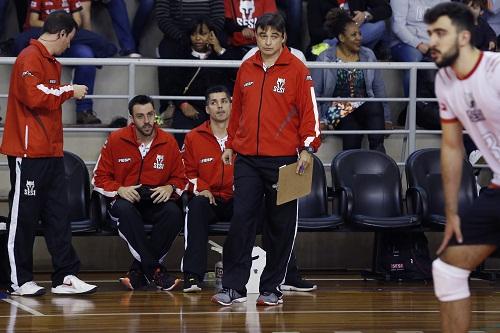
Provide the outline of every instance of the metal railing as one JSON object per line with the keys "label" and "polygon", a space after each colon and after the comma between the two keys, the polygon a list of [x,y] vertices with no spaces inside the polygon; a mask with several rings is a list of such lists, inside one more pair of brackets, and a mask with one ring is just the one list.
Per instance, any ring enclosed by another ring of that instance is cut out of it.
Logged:
{"label": "metal railing", "polygon": [[[434,102],[438,100],[434,98],[417,98],[417,71],[435,69],[435,65],[431,63],[370,62],[344,63],[322,62],[307,62],[307,68],[347,68],[393,70],[410,70],[409,97],[365,98],[350,98],[316,97],[317,101],[369,101],[392,102],[408,102],[407,125],[405,129],[389,130],[365,130],[351,131],[329,130],[322,131],[322,135],[367,134],[403,134],[408,142],[406,149],[406,157],[416,149],[416,134],[441,134],[440,130],[416,130],[416,101]],[[88,95],[87,97],[95,99],[131,99],[136,93],[136,75],[138,67],[195,67],[236,68],[241,65],[241,61],[219,60],[191,60],[143,58],[139,59],[117,58],[59,58],[58,60],[65,66],[83,65],[120,66],[128,68],[128,94]],[[65,127],[64,133],[79,132],[111,132],[117,128]],[[172,96],[150,95],[154,100],[204,100],[204,96]],[[0,58],[0,65],[9,65],[14,63],[16,58],[12,57]],[[190,130],[178,130],[169,128],[164,130],[173,133],[184,133]],[[0,98],[6,98],[8,94],[0,94]],[[2,127],[0,132],[4,132]]]}

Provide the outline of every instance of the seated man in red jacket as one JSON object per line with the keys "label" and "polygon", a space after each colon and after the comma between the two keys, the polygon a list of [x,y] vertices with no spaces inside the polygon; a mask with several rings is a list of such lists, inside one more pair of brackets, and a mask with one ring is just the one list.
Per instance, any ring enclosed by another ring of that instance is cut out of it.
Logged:
{"label": "seated man in red jacket", "polygon": [[[206,90],[206,109],[209,119],[186,135],[184,143],[183,156],[186,173],[189,183],[189,189],[194,195],[187,208],[184,230],[185,234],[185,252],[183,260],[184,283],[183,292],[196,292],[201,291],[201,285],[207,265],[207,252],[208,230],[209,224],[219,221],[230,221],[233,214],[233,176],[234,164],[224,164],[221,157],[224,150],[227,137],[227,129],[231,108],[231,98],[228,89],[224,86],[213,86]],[[315,290],[317,286],[301,279],[293,252],[288,265],[285,283],[281,286],[281,290],[306,291]]]}
{"label": "seated man in red jacket", "polygon": [[[155,122],[156,113],[151,97],[139,95],[130,100],[128,108],[132,123],[128,126],[110,134],[103,147],[94,171],[93,183],[95,191],[113,199],[109,212],[111,218],[117,222],[119,234],[127,243],[131,253],[135,259],[129,272],[120,280],[130,291],[153,283],[162,290],[171,290],[181,281],[168,275],[161,264],[173,241],[182,228],[182,213],[176,201],[182,193],[186,183],[183,163],[177,144],[173,136],[159,129]],[[147,237],[144,228],[144,222],[153,225],[150,241]]]}

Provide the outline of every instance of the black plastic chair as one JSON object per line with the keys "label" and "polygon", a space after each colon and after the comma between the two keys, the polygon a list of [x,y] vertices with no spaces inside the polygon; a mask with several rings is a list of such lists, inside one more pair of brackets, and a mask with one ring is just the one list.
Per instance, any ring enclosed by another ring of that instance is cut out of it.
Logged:
{"label": "black plastic chair", "polygon": [[310,194],[299,199],[298,226],[299,231],[313,231],[330,230],[338,228],[343,222],[341,217],[335,214],[329,214],[328,209],[327,187],[325,171],[322,161],[315,155],[313,155],[313,169],[312,186]]}
{"label": "black plastic chair", "polygon": [[416,229],[420,230],[420,218],[414,214],[404,214],[403,205],[400,174],[398,166],[392,158],[385,154],[377,151],[356,149],[343,151],[334,157],[331,169],[332,181],[335,191],[340,195],[340,211],[346,225],[356,230],[375,231],[375,238],[373,251],[371,272],[366,272],[363,276],[383,277],[376,274],[376,269],[381,248],[381,240],[382,232],[387,232]]}
{"label": "black plastic chair", "polygon": [[69,210],[68,218],[71,225],[71,229],[73,233],[82,233],[95,232],[99,229],[97,223],[91,214],[90,207],[90,182],[88,169],[84,162],[80,157],[73,153],[65,151],[64,156],[65,175],[67,183],[67,189]]}
{"label": "black plastic chair", "polygon": [[[440,155],[440,149],[436,148],[429,148],[416,151],[408,157],[405,170],[408,185],[407,196],[408,205],[411,211],[421,216],[423,224],[435,229],[443,230],[446,223],[446,219],[444,215],[445,204],[444,193],[441,176]],[[472,165],[464,158],[462,170],[462,177],[459,191],[458,204],[460,213],[470,207],[477,196],[476,182]]]}

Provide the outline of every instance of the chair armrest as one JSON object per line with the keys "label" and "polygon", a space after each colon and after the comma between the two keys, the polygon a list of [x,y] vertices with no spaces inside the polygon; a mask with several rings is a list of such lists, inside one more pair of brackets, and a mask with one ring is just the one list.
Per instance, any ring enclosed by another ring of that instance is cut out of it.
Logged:
{"label": "chair armrest", "polygon": [[427,203],[428,197],[425,189],[419,186],[414,187],[410,187],[406,192],[406,199],[407,197],[406,204],[408,213],[416,214],[422,217],[428,217],[428,205]]}
{"label": "chair armrest", "polygon": [[345,219],[343,220],[348,220],[352,217],[353,199],[353,194],[351,189],[346,187],[338,187],[337,192],[341,193],[340,194],[340,215]]}
{"label": "chair armrest", "polygon": [[102,226],[106,225],[106,219],[108,199],[100,193],[92,190],[91,199],[91,212],[92,218],[96,223],[99,230]]}

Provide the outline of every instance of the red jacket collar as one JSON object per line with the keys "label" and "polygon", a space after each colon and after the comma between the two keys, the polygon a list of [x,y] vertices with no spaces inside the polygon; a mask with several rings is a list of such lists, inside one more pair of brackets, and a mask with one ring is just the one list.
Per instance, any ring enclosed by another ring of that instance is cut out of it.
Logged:
{"label": "red jacket collar", "polygon": [[32,45],[38,48],[42,55],[47,58],[54,61],[56,60],[54,56],[50,54],[45,46],[39,41],[35,39],[31,39],[30,41],[30,45]]}
{"label": "red jacket collar", "polygon": [[[280,55],[274,65],[285,65],[290,63],[294,56],[292,54],[287,46],[284,46],[282,51]],[[263,63],[262,56],[261,57],[261,52],[259,49],[250,59],[253,63],[262,67]]]}

